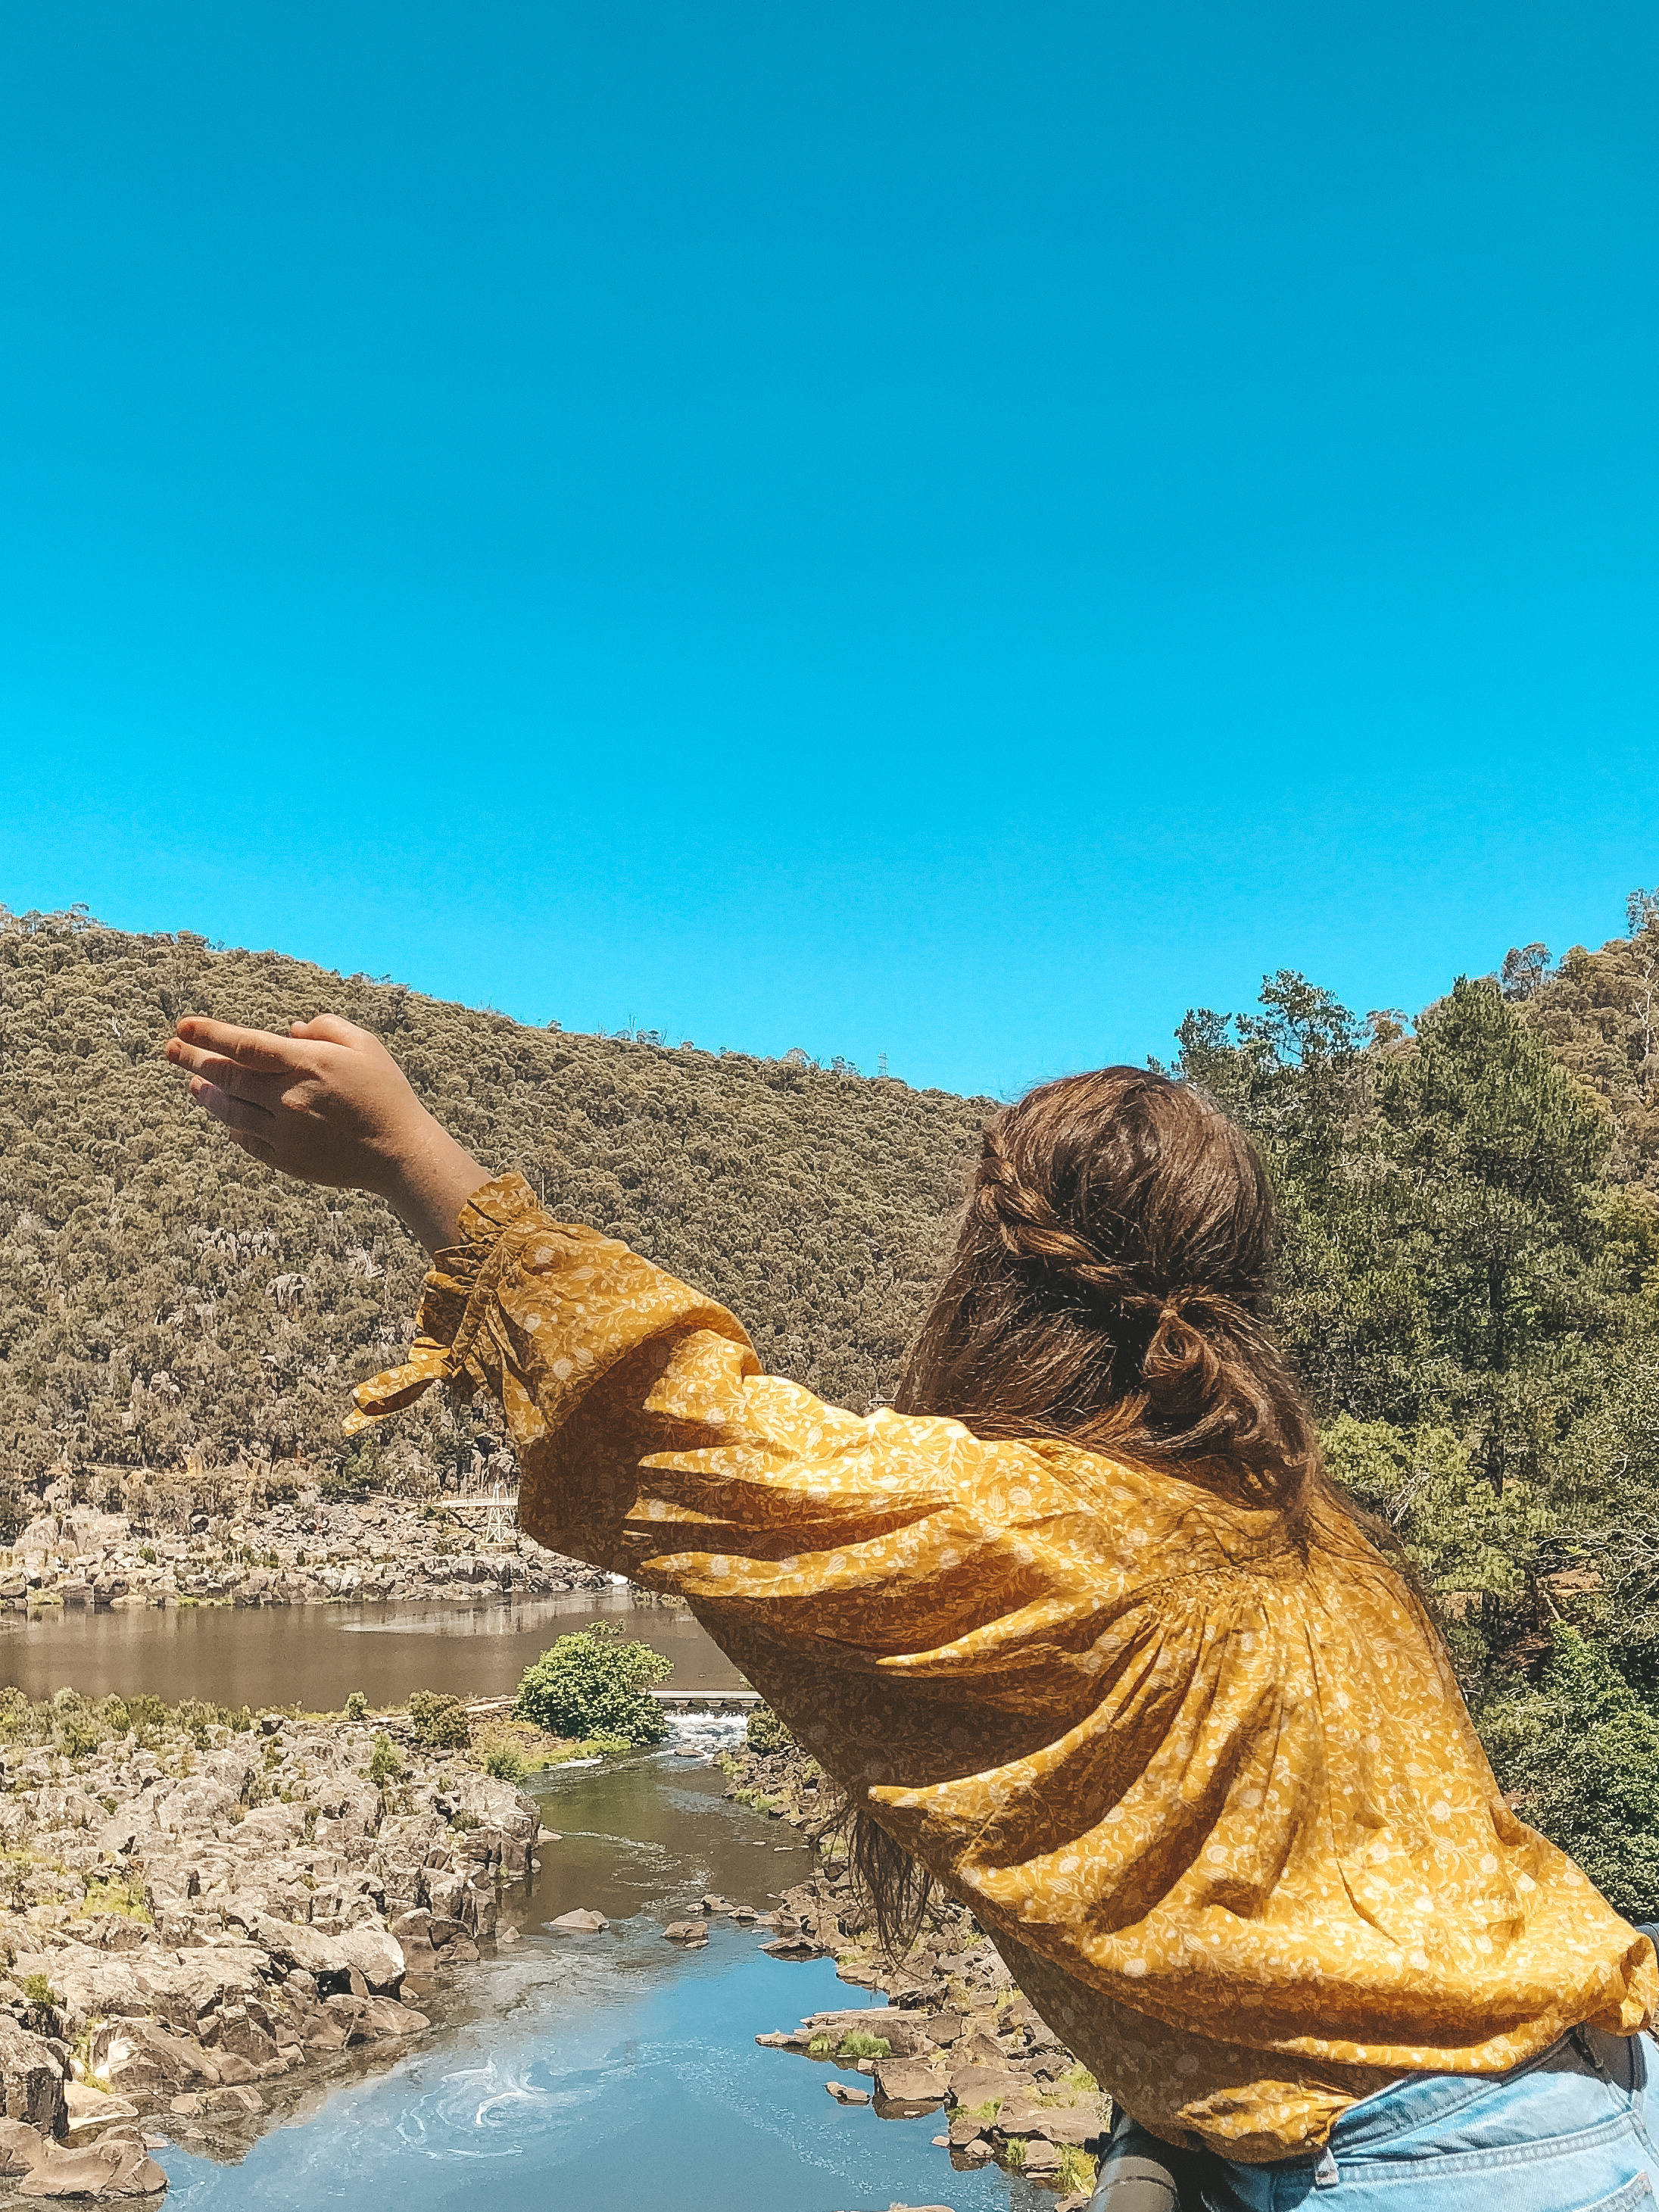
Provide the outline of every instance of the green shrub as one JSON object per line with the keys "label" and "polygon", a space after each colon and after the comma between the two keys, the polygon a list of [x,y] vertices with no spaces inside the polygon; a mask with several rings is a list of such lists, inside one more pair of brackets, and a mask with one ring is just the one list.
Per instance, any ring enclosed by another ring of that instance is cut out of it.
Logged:
{"label": "green shrub", "polygon": [[1059,2160],[1057,2186],[1061,2194],[1079,2193],[1093,2189],[1097,2175],[1097,2160],[1079,2146],[1066,2144],[1058,2146]]}
{"label": "green shrub", "polygon": [[403,1762],[390,1736],[383,1732],[377,1735],[369,1764],[368,1778],[378,1788],[384,1788],[402,1775]]}
{"label": "green shrub", "polygon": [[768,1754],[785,1750],[793,1745],[794,1738],[785,1724],[769,1705],[762,1704],[751,1711],[746,1723],[745,1736],[749,1747],[758,1753]]}
{"label": "green shrub", "polygon": [[865,2059],[879,2060],[890,2057],[890,2045],[887,2039],[860,2031],[853,2031],[842,2037],[837,2049],[837,2057],[843,2061]]}
{"label": "green shrub", "polygon": [[324,1472],[319,1485],[319,1494],[325,1503],[346,1503],[360,1499],[378,1485],[380,1471],[380,1453],[377,1440],[368,1437],[341,1461]]}
{"label": "green shrub", "polygon": [[98,1707],[70,1690],[60,1690],[52,1699],[54,1733],[57,1747],[71,1760],[92,1753],[112,1732],[109,1722]]}
{"label": "green shrub", "polygon": [[457,1697],[424,1691],[413,1693],[409,1701],[410,1719],[416,1740],[427,1747],[435,1749],[465,1747],[471,1741],[471,1726],[465,1706]]}
{"label": "green shrub", "polygon": [[27,1976],[22,1985],[24,1996],[31,2006],[58,2008],[61,2002],[52,1988],[48,1978],[45,1974],[36,1973]]}
{"label": "green shrub", "polygon": [[496,1778],[515,1784],[521,1780],[526,1770],[523,1755],[510,1743],[497,1741],[484,1753],[483,1764],[486,1772]]}
{"label": "green shrub", "polygon": [[609,1624],[600,1623],[583,1631],[562,1636],[521,1677],[514,1713],[553,1734],[591,1740],[602,1735],[626,1739],[629,1744],[657,1742],[667,1734],[667,1722],[658,1703],[645,1692],[672,1673],[672,1662],[643,1643],[627,1639]]}
{"label": "green shrub", "polygon": [[86,1915],[109,1912],[146,1922],[149,1919],[143,1879],[134,1875],[124,1880],[118,1878],[88,1879],[82,1911]]}
{"label": "green shrub", "polygon": [[361,1722],[367,1717],[368,1704],[365,1693],[359,1690],[349,1693],[345,1703],[344,1716],[347,1720],[353,1722]]}

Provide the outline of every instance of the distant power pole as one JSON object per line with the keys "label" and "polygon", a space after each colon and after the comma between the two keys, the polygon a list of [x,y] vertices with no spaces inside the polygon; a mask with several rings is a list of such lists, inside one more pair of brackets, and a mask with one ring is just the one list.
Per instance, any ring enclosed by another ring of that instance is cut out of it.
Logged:
{"label": "distant power pole", "polygon": [[885,1078],[888,1073],[888,1066],[887,1056],[884,1052],[878,1054],[878,1074],[879,1078]]}

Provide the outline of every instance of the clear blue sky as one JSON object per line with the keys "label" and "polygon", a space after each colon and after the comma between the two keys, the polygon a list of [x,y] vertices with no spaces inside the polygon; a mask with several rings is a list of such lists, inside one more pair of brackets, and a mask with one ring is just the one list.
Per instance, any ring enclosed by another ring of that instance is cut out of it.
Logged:
{"label": "clear blue sky", "polygon": [[973,0],[9,0],[0,29],[0,899],[284,950],[569,1028],[649,1024],[708,1046],[844,1054],[918,1082],[1004,1093],[1062,1067],[1164,1051],[1186,1006],[1249,1004],[1264,969],[1297,966],[1358,1006],[1414,1007],[1526,939],[1600,942],[1633,884],[1659,882],[1659,18],[1644,4],[1064,0],[1020,8]]}

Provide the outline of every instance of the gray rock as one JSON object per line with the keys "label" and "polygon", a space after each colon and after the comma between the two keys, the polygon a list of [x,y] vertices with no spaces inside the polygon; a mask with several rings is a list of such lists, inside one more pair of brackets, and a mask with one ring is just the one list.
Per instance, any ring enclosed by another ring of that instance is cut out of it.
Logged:
{"label": "gray rock", "polygon": [[149,2156],[143,2142],[135,2139],[112,2138],[88,2148],[65,2151],[52,2150],[27,2172],[19,2185],[19,2194],[27,2198],[125,2198],[160,2195],[168,2186],[167,2172]]}
{"label": "gray rock", "polygon": [[27,2030],[8,2015],[0,2014],[0,2086],[3,2087],[5,2118],[23,2123],[50,2136],[62,2137],[68,2124],[63,2079],[66,2070],[45,2039]]}
{"label": "gray rock", "polygon": [[106,2094],[84,2082],[70,2078],[64,2085],[70,2138],[80,2137],[83,2141],[94,2131],[118,2122],[131,2122],[138,2117],[136,2106],[125,2100]]}
{"label": "gray rock", "polygon": [[51,2139],[21,2121],[0,2118],[0,2177],[10,2179],[27,2172],[46,2156]]}
{"label": "gray rock", "polygon": [[1008,2069],[968,2065],[953,2067],[950,2077],[950,2093],[952,2102],[973,2108],[994,2100],[1012,2100],[1030,2089],[1029,2079]]}
{"label": "gray rock", "polygon": [[610,1923],[605,1916],[588,1909],[576,1909],[544,1923],[548,1929],[563,1933],[584,1935],[595,1934],[606,1930]]}
{"label": "gray rock", "polygon": [[1026,2138],[1021,2172],[1028,2179],[1036,2180],[1051,2178],[1059,2172],[1060,2161],[1059,2148],[1046,2137],[1036,2136]]}
{"label": "gray rock", "polygon": [[345,2046],[394,2039],[423,2032],[429,2024],[428,2017],[393,2000],[371,1997],[362,1998],[336,1996],[325,2000],[326,2009],[343,2029]]}
{"label": "gray rock", "polygon": [[265,2100],[258,2088],[246,2084],[224,2086],[206,2094],[199,2101],[199,2109],[214,2112],[225,2112],[253,2114],[265,2110]]}
{"label": "gray rock", "polygon": [[177,2034],[152,2019],[126,2019],[106,2021],[93,2033],[91,2071],[111,2082],[112,2087],[139,2097],[160,2099],[196,2087],[219,2086],[222,2068],[192,2039]]}
{"label": "gray rock", "polygon": [[936,2109],[946,2100],[947,2087],[945,2078],[924,2064],[910,2060],[890,2059],[877,2062],[874,2076],[874,2103],[878,2116],[884,2118],[910,2118]]}
{"label": "gray rock", "polygon": [[403,1980],[406,1964],[401,1945],[385,1928],[370,1924],[351,1927],[334,1935],[306,1925],[256,1914],[250,1923],[249,1935],[286,1972],[298,1969],[313,1977],[319,1990],[334,1993],[346,1989],[352,1972],[359,1973],[372,1995],[395,1996]]}

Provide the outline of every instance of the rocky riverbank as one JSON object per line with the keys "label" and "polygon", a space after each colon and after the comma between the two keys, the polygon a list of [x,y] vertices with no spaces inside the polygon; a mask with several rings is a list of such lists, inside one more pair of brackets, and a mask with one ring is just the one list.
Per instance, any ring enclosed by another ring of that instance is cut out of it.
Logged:
{"label": "rocky riverbank", "polygon": [[[941,2112],[947,2129],[934,2139],[958,2171],[996,2161],[1060,2196],[1056,2212],[1076,2212],[1086,2205],[1111,2116],[1110,2100],[1037,2017],[965,1906],[939,1898],[917,1942],[901,1962],[884,1955],[846,1864],[826,1854],[811,1880],[787,1892],[767,1950],[786,1959],[835,1958],[839,1978],[884,1995],[887,2004],[804,2016],[796,2027],[759,2033],[757,2042],[836,2069],[825,2088],[842,2104],[870,2104],[883,2118]],[[816,1837],[828,1824],[817,1765],[792,1744],[769,1754],[745,1749],[725,1755],[728,1797]]]}
{"label": "rocky riverbank", "polygon": [[429,1750],[403,1714],[357,1722],[270,1713],[238,1729],[209,1707],[82,1700],[66,1692],[45,1708],[0,1694],[0,2183],[22,2197],[143,2196],[167,2186],[150,2151],[173,2137],[230,2156],[374,2045],[397,2051],[428,2026],[419,2000],[454,1968],[478,1960],[495,1937],[498,1884],[524,1877],[542,1831],[534,1800],[479,1770],[466,1749]]}
{"label": "rocky riverbank", "polygon": [[0,1555],[0,1609],[30,1613],[47,1607],[108,1608],[201,1605],[286,1606],[343,1600],[435,1601],[471,1604],[611,1588],[617,1578],[552,1552],[465,1501],[420,1505],[396,1498],[374,1498],[353,1503],[325,1503],[314,1498],[216,1516],[198,1513],[184,1533],[161,1534],[119,1514],[49,1503]]}

